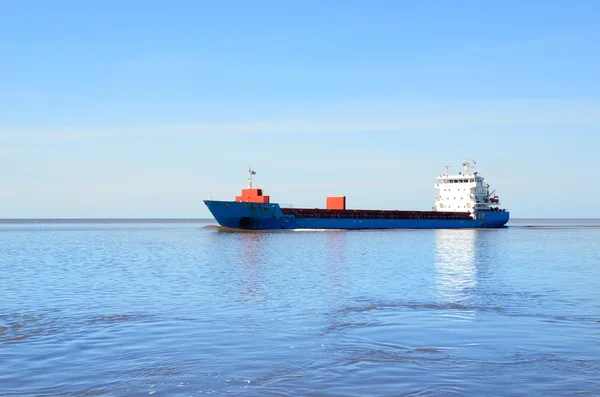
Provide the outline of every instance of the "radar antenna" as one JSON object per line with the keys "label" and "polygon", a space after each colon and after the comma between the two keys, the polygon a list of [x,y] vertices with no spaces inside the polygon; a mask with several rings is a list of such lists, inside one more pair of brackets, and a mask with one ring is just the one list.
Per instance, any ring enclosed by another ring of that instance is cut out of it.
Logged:
{"label": "radar antenna", "polygon": [[248,181],[248,188],[251,189],[252,189],[252,177],[257,173],[251,168],[253,167],[249,167],[248,174],[249,172]]}
{"label": "radar antenna", "polygon": [[468,175],[470,168],[475,168],[475,161],[471,161],[468,157],[466,157],[462,164],[466,175],[467,173]]}

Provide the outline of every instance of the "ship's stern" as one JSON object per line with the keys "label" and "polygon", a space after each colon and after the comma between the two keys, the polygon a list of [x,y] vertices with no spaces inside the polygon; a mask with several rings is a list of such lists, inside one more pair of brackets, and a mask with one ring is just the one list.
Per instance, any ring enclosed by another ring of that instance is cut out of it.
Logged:
{"label": "ship's stern", "polygon": [[497,211],[485,211],[483,217],[484,227],[495,228],[504,227],[509,220],[510,215],[508,211],[499,210]]}

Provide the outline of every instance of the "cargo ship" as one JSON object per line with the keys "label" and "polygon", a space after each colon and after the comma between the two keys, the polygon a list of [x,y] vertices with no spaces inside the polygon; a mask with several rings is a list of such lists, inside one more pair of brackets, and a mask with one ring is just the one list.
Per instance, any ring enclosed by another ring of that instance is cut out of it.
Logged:
{"label": "cargo ship", "polygon": [[287,229],[388,229],[485,228],[497,228],[505,226],[509,219],[509,212],[500,206],[500,199],[485,181],[483,177],[472,171],[475,163],[467,158],[463,162],[463,171],[456,174],[449,174],[449,166],[445,166],[445,172],[436,178],[434,188],[438,190],[433,207],[430,211],[346,209],[346,196],[326,196],[326,208],[306,208],[282,207],[279,203],[270,203],[270,197],[263,195],[262,189],[253,187],[253,177],[257,172],[249,168],[248,185],[234,201],[222,201],[207,199],[203,201],[221,227],[252,230]]}

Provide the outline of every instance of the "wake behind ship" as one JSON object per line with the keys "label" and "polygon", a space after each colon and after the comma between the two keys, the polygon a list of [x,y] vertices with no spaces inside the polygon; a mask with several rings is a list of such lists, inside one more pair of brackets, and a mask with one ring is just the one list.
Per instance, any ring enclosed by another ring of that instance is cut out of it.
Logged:
{"label": "wake behind ship", "polygon": [[264,196],[262,190],[252,187],[254,171],[249,168],[248,188],[242,190],[242,194],[232,201],[203,200],[221,227],[255,230],[280,229],[401,229],[406,228],[423,229],[446,228],[495,228],[502,227],[509,221],[509,212],[501,208],[499,199],[485,182],[484,178],[471,170],[474,164],[468,158],[463,161],[464,172],[453,175],[448,174],[449,165],[445,167],[445,173],[437,177],[434,186],[438,191],[432,211],[377,210],[346,209],[346,196],[327,196],[325,209],[289,208],[270,202],[270,196]]}

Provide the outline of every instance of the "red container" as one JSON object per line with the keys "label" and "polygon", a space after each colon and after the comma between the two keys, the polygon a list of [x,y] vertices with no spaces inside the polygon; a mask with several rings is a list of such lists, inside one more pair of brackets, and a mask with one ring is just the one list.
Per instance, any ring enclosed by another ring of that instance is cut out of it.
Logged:
{"label": "red container", "polygon": [[331,210],[345,210],[346,208],[346,196],[328,196],[326,199],[326,209]]}

